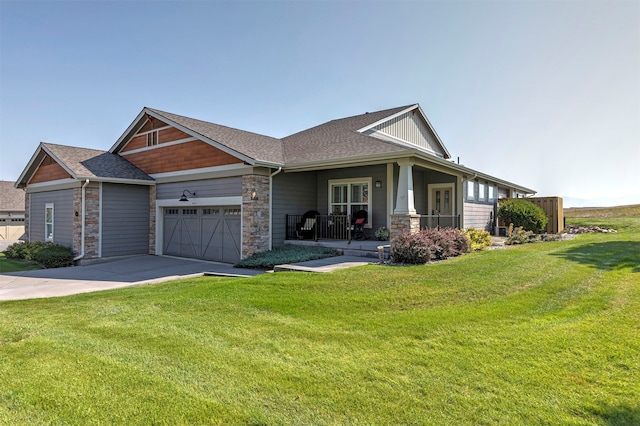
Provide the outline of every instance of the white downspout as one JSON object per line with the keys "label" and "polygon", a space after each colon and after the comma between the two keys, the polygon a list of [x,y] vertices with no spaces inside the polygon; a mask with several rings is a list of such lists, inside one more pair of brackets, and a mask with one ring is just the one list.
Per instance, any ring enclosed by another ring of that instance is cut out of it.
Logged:
{"label": "white downspout", "polygon": [[85,254],[85,205],[86,187],[89,183],[89,179],[86,180],[82,187],[81,196],[81,211],[82,209],[81,216],[81,251],[78,256],[74,257],[73,261],[79,260],[83,258]]}
{"label": "white downspout", "polygon": [[272,204],[273,198],[273,177],[278,174],[282,171],[282,167],[279,167],[275,172],[269,175],[269,192],[270,190],[269,197],[269,244],[268,249],[272,251],[272,238],[273,216]]}

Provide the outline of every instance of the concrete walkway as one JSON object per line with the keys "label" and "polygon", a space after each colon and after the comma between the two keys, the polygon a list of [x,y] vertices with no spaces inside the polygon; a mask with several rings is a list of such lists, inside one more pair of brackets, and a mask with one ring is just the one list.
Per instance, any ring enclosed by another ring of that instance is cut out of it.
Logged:
{"label": "concrete walkway", "polygon": [[346,268],[365,265],[373,263],[378,263],[376,259],[358,256],[338,256],[328,258],[308,261],[292,264],[276,265],[274,268],[274,272],[292,271],[307,272],[313,272],[324,273]]}
{"label": "concrete walkway", "polygon": [[47,269],[0,274],[0,300],[15,300],[54,297],[134,286],[202,275],[239,276],[254,276],[264,271],[234,268],[228,264],[162,256],[140,255],[111,260],[105,262],[65,268]]}
{"label": "concrete walkway", "polygon": [[[235,268],[229,264],[166,256],[141,255],[108,260],[104,262],[72,267],[17,272],[0,274],[0,301],[56,297],[84,293],[142,285],[198,276],[251,277],[265,272],[260,270]],[[328,272],[345,268],[375,263],[375,259],[352,256],[339,256],[289,265],[277,265],[273,271]]]}

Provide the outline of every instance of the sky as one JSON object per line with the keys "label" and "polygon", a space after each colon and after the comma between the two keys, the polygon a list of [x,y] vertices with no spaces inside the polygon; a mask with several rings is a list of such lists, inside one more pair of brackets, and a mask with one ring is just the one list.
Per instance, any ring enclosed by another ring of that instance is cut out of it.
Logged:
{"label": "sky", "polygon": [[453,158],[468,167],[535,190],[539,196],[562,196],[565,207],[640,204],[640,1],[191,1],[0,1],[0,180],[17,180],[41,141],[108,150],[145,106],[279,138],[334,119],[418,102]]}

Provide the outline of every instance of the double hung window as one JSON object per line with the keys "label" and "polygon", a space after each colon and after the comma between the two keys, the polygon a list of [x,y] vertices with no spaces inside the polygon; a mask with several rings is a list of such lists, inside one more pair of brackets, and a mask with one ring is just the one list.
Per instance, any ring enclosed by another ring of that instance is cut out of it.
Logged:
{"label": "double hung window", "polygon": [[[370,194],[371,182],[370,178],[359,180],[329,180],[329,213],[340,215],[352,215],[358,211],[362,210],[371,211],[371,199]],[[371,218],[367,221],[371,224]]]}

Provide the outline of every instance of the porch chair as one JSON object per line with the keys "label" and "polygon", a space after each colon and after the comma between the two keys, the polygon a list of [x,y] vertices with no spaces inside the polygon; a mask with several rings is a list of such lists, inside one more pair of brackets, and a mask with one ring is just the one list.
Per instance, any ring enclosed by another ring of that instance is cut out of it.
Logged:
{"label": "porch chair", "polygon": [[352,224],[350,228],[352,234],[352,239],[370,239],[365,234],[363,229],[368,220],[368,212],[365,210],[359,210],[353,214],[352,219]]}
{"label": "porch chair", "polygon": [[302,216],[301,220],[296,226],[296,234],[299,239],[309,239],[314,238],[317,219],[317,217],[320,213],[313,210],[305,212]]}

